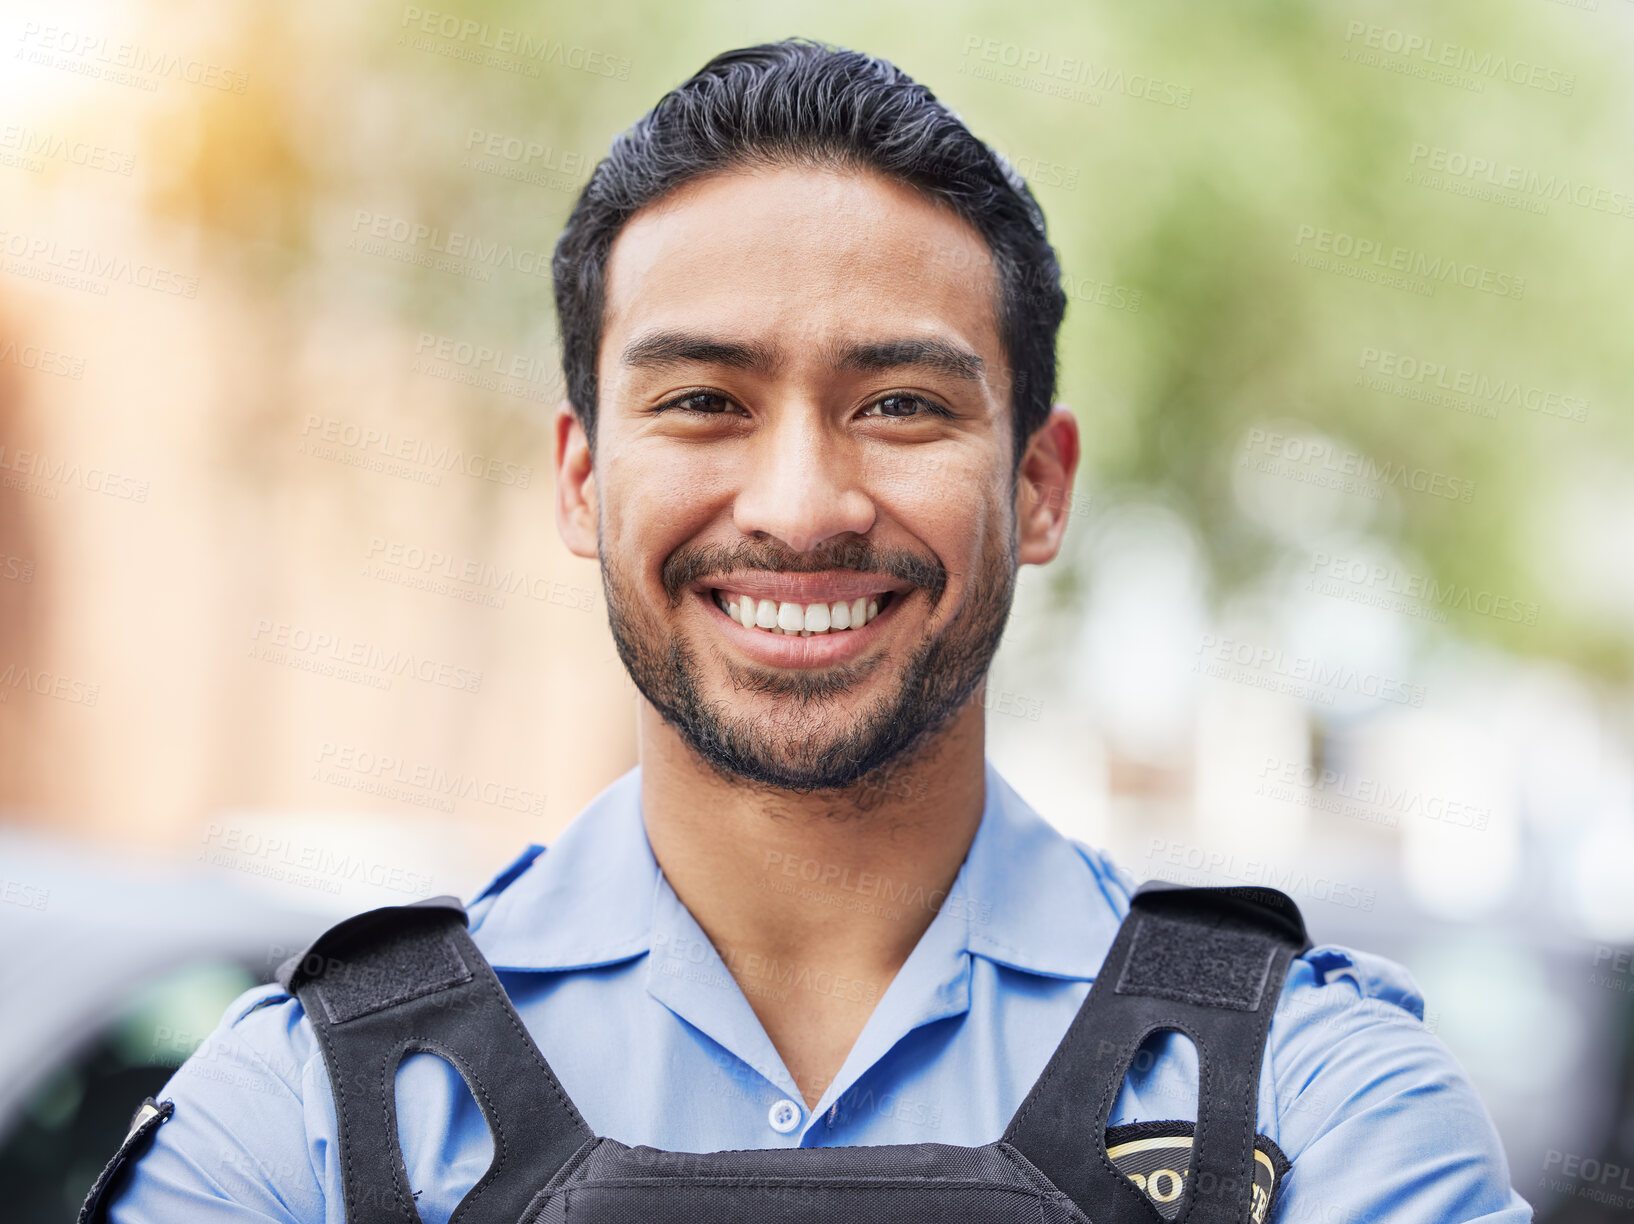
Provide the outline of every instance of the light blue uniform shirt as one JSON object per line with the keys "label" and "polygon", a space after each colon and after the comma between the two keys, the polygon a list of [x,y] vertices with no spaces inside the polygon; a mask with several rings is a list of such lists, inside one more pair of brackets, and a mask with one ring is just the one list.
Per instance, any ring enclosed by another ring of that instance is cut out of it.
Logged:
{"label": "light blue uniform shirt", "polygon": [[[495,968],[528,1030],[594,1133],[676,1151],[933,1142],[975,1147],[998,1139],[1078,1012],[1128,909],[1133,880],[1098,852],[1060,835],[1021,800],[988,762],[983,819],[948,898],[925,897],[872,877],[829,879],[820,895],[860,906],[941,908],[877,1003],[839,1072],[810,1112],[736,980],[655,864],[641,818],[639,768],[598,796],[545,853],[532,846],[470,905],[472,938]],[[1274,1019],[1260,1079],[1258,1127],[1294,1162],[1271,1216],[1273,1223],[1529,1221],[1490,1119],[1458,1063],[1422,1022],[1423,1002],[1407,971],[1376,956],[1320,945],[1294,962]],[[109,1213],[115,1224],[156,1224],[266,1221],[343,1224],[333,1102],[324,1063],[300,1003],[273,984],[246,991],[159,1096],[176,1104]],[[399,1071],[398,1113],[406,1167],[425,1224],[443,1224],[492,1156],[487,1126],[454,1070],[435,1056],[418,1054]],[[1196,1119],[1196,1063],[1190,1043],[1170,1037],[1136,1060],[1111,1122]],[[821,969],[744,963],[751,990],[799,988],[856,998],[869,988]],[[772,862],[764,885],[797,889],[816,864]]]}

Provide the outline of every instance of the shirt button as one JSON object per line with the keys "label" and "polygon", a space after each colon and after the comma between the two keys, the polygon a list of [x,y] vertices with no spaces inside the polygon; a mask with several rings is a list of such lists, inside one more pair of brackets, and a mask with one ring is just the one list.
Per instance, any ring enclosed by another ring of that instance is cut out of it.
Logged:
{"label": "shirt button", "polygon": [[769,1124],[774,1130],[782,1134],[789,1134],[799,1125],[803,1112],[800,1106],[790,1099],[785,1098],[779,1100],[772,1105],[768,1113]]}

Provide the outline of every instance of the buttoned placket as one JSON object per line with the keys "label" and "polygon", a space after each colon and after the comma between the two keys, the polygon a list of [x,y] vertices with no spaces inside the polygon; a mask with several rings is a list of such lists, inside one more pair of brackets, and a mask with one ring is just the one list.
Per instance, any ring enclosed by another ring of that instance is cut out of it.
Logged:
{"label": "buttoned placket", "polygon": [[[655,877],[652,911],[652,940],[646,984],[648,992],[674,1014],[709,1037],[767,1084],[759,1108],[769,1147],[781,1139],[790,1147],[799,1142],[796,1132],[806,1116],[800,1092],[745,995],[708,938],[660,871]],[[785,1130],[777,1119],[788,1117],[790,1108],[798,1113]]]}
{"label": "buttoned placket", "polygon": [[769,1147],[781,1139],[789,1145],[816,1146],[831,1141],[842,1097],[899,1041],[916,1027],[969,1010],[968,906],[944,907],[939,911],[876,1004],[850,1052],[815,1108],[807,1111],[792,1076],[737,981],[699,925],[660,871],[654,884],[652,942],[646,984],[649,993],[680,1018],[703,1033],[764,1080],[768,1089],[762,1105]]}

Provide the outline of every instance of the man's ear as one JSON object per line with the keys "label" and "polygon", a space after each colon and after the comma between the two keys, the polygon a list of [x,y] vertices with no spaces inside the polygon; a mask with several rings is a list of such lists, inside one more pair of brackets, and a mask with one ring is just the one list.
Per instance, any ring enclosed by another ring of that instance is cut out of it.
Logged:
{"label": "man's ear", "polygon": [[555,424],[556,478],[556,514],[559,533],[570,552],[582,558],[593,559],[599,555],[597,491],[588,438],[569,401],[564,400],[558,406]]}
{"label": "man's ear", "polygon": [[1029,441],[1018,472],[1016,507],[1020,563],[1045,564],[1057,555],[1064,535],[1073,496],[1074,478],[1080,455],[1076,419],[1065,405],[1055,404],[1046,420]]}

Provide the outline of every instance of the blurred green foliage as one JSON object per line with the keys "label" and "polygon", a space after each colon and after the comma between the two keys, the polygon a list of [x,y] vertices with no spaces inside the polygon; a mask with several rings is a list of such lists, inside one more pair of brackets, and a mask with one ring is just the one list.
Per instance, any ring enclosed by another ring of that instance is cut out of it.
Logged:
{"label": "blurred green foliage", "polygon": [[[1088,3],[1023,6],[956,0],[936,6],[825,3],[575,5],[466,0],[437,9],[400,3],[241,9],[238,57],[254,71],[244,94],[179,98],[152,128],[156,213],[196,225],[258,296],[310,294],[396,315],[408,329],[479,338],[548,356],[555,332],[548,278],[515,276],[486,283],[355,256],[344,248],[359,209],[549,250],[574,196],[569,189],[481,172],[470,165],[474,132],[540,141],[578,183],[614,135],[719,49],[800,33],[884,55],[933,88],[983,137],[1029,172],[1076,291],[1061,339],[1062,398],[1078,411],[1087,445],[1081,484],[1093,515],[1113,499],[1154,496],[1180,510],[1203,542],[1217,599],[1321,544],[1320,522],[1268,523],[1241,512],[1232,468],[1251,428],[1305,428],[1345,450],[1474,483],[1468,503],[1392,487],[1332,527],[1392,549],[1409,572],[1539,605],[1535,626],[1454,606],[1443,630],[1627,682],[1634,673],[1634,620],[1614,544],[1634,523],[1605,524],[1629,484],[1630,420],[1622,402],[1634,355],[1624,336],[1630,215],[1519,190],[1506,203],[1478,197],[1484,180],[1447,174],[1436,186],[1414,180],[1449,154],[1608,192],[1631,193],[1627,6],[1536,2],[1344,5],[1247,0],[1227,6]],[[1580,421],[1506,403],[1495,418],[1370,388],[1365,354],[1376,349],[1588,402]],[[1428,296],[1301,263],[1322,230],[1525,281],[1518,298],[1442,282]],[[537,75],[467,60],[481,38],[415,34],[430,13],[524,34],[568,53],[533,61]],[[629,65],[611,77],[566,66],[575,49]],[[1064,599],[1091,577],[1069,556],[1050,579]],[[1062,74],[1088,76],[1073,98],[1049,92]],[[1437,59],[1459,66],[1462,85],[1430,79]],[[1511,81],[1517,61],[1544,73]]]}

